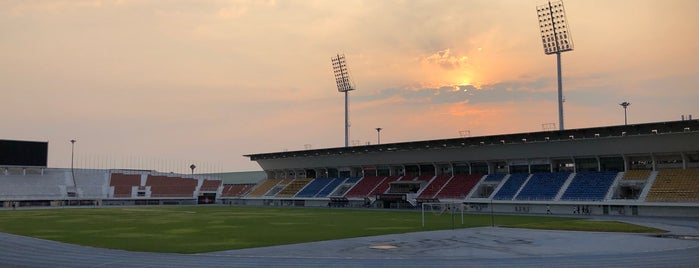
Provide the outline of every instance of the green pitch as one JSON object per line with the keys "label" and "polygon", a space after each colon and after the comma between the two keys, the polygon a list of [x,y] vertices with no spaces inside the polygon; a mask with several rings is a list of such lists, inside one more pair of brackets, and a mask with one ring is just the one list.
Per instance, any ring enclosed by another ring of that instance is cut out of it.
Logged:
{"label": "green pitch", "polygon": [[[417,211],[361,210],[316,208],[276,208],[209,206],[157,206],[153,207],[133,207],[86,209],[63,209],[0,211],[0,232],[4,232],[81,245],[137,251],[187,253],[195,253],[357,237],[434,230],[451,229],[453,223],[456,228],[491,226],[491,216],[484,214],[466,214],[463,226],[460,215],[425,213],[427,227],[421,227],[421,213]],[[493,219],[496,226],[507,227],[624,232],[662,232],[660,230],[616,222],[599,222],[561,217],[495,215]]]}

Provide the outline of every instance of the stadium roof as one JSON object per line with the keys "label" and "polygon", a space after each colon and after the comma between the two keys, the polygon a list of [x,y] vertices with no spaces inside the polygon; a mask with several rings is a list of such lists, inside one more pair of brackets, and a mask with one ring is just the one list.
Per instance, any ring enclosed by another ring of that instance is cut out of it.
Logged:
{"label": "stadium roof", "polygon": [[676,121],[623,125],[588,128],[510,134],[458,138],[381,144],[306,150],[268,153],[250,154],[244,156],[249,157],[252,161],[268,159],[275,159],[301,157],[322,156],[356,154],[361,153],[421,150],[432,148],[458,148],[472,146],[495,144],[507,144],[564,140],[609,137],[671,133],[694,131],[699,131],[699,120]]}

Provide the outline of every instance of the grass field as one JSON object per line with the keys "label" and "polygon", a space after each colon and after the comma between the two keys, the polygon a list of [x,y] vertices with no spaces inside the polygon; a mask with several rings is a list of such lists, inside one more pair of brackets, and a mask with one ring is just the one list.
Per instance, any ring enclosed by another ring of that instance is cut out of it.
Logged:
{"label": "grass field", "polygon": [[[421,213],[414,211],[361,210],[314,208],[280,208],[204,206],[157,206],[153,207],[132,207],[85,209],[61,209],[0,211],[0,232],[10,233],[75,244],[135,251],[184,253],[196,253],[356,237],[446,229],[452,229],[452,214],[426,213],[427,227],[421,227]],[[503,227],[572,230],[624,232],[661,232],[663,231],[624,223],[593,221],[562,217],[494,215],[495,225]],[[466,214],[464,226],[459,215],[455,215],[455,227],[460,228],[491,226],[491,216],[484,214]]]}

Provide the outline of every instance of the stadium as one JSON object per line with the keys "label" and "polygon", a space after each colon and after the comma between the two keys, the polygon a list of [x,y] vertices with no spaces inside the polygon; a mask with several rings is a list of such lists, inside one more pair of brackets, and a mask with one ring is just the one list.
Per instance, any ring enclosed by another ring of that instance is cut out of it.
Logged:
{"label": "stadium", "polygon": [[[175,205],[241,207],[319,207],[342,211],[346,208],[365,210],[423,211],[427,208],[469,214],[578,216],[588,218],[602,217],[670,229],[672,234],[682,234],[690,240],[680,241],[682,250],[664,251],[674,245],[645,241],[638,243],[660,247],[646,250],[657,253],[652,262],[640,261],[638,252],[619,251],[618,244],[598,253],[607,264],[642,264],[663,267],[669,260],[673,265],[691,266],[697,262],[692,230],[671,231],[678,226],[695,226],[699,206],[699,120],[680,121],[465,138],[255,154],[247,155],[264,169],[265,178],[239,180],[240,174],[179,174],[149,170],[103,169],[63,169],[46,167],[47,142],[1,140],[2,164],[0,201],[4,210],[77,207],[95,208]],[[381,262],[370,251],[348,256],[347,249],[356,240],[336,240],[332,246],[341,248],[330,257],[322,257],[328,246],[323,244],[298,244],[310,248],[321,246],[314,251],[304,248],[306,256],[299,262],[295,245],[279,246],[280,253],[270,254],[266,248],[231,251],[170,259],[166,266],[176,266],[200,264],[211,266],[285,265],[291,258],[298,266],[342,264],[352,266],[369,266],[378,262],[385,266],[425,266],[428,262],[453,266],[467,259],[473,266],[492,265],[541,266],[540,260],[517,257],[503,263],[498,254],[485,252],[474,260],[471,254],[474,248],[461,245],[443,245],[426,255],[388,255],[400,261]],[[3,241],[19,247],[7,254],[28,254],[21,248],[44,247],[62,249],[38,251],[29,257],[42,261],[59,259],[69,264],[81,259],[92,266],[127,258],[121,265],[153,264],[150,258],[135,257],[130,253],[112,255],[102,252],[97,259],[81,253],[93,249],[54,242],[39,242],[5,234]],[[560,245],[545,245],[545,252],[533,253],[549,263],[567,265],[581,260],[600,239],[617,239],[618,234],[567,233],[558,238],[582,245],[576,252],[554,253]],[[454,231],[450,233],[420,233],[399,235],[387,240],[362,241],[371,247],[409,247],[414,240],[395,242],[424,234],[433,239],[453,240]],[[535,243],[552,234],[531,231],[508,234]],[[462,234],[475,239],[485,234],[490,239],[498,235],[487,230],[466,228],[479,234]],[[0,256],[0,260],[7,264],[28,263],[26,259]],[[503,250],[512,255],[518,242],[512,242]],[[416,246],[423,254],[435,245]],[[463,249],[443,256],[446,247]],[[619,241],[632,241],[635,237],[622,236]],[[43,267],[40,261],[28,266]],[[353,258],[358,263],[340,261]],[[563,259],[556,258],[557,254],[568,256]],[[67,258],[61,251],[72,252]],[[511,232],[495,229],[495,233]]]}
{"label": "stadium", "polygon": [[[680,109],[695,109],[696,72],[690,20],[693,3],[608,3],[577,2],[587,22],[580,40],[604,40],[591,43],[573,59],[570,118],[576,127],[564,126],[561,54],[574,48],[563,3],[556,1],[536,6],[540,37],[526,43],[528,30],[518,1],[388,2],[349,2],[340,9],[333,2],[281,1],[206,1],[197,4],[173,2],[79,1],[54,3],[8,3],[0,14],[7,31],[6,64],[2,69],[7,131],[0,139],[0,267],[666,267],[697,267],[699,263],[699,121],[683,114],[680,121],[666,121]],[[326,145],[338,133],[317,131],[330,125],[337,105],[322,78],[328,75],[315,55],[340,47],[359,59],[366,92],[358,97],[361,138],[377,133],[378,143],[350,141],[349,93],[356,88],[343,53],[330,58],[338,92],[344,95],[344,147],[304,145],[304,150],[269,150],[304,139]],[[188,155],[194,151],[227,161],[233,147],[237,151],[264,151],[237,156],[261,171],[230,172],[160,159],[146,160],[149,155]],[[75,138],[70,140],[70,156],[49,164],[49,154],[67,156],[66,149],[55,142],[77,134],[93,137],[86,146],[98,152],[118,153],[142,146],[135,157],[118,164],[105,158],[75,166]],[[522,132],[523,126],[548,118],[553,84],[531,47],[543,45],[545,55],[556,55],[558,123],[542,123],[542,131]],[[638,97],[640,123],[627,123],[628,100],[623,101],[624,125],[606,117],[618,98]],[[488,134],[471,135],[470,130],[459,130],[460,137],[433,139],[460,124],[470,124]],[[365,128],[372,123],[405,135],[381,144],[381,128]],[[633,16],[616,15],[633,7]]]}
{"label": "stadium", "polygon": [[267,206],[381,208],[419,208],[424,203],[463,203],[468,211],[489,211],[507,213],[542,213],[571,214],[647,216],[699,216],[699,120],[680,121],[465,138],[255,154],[246,155],[262,167],[266,177],[253,183],[236,183],[235,179],[224,181],[219,174],[178,174],[148,170],[53,169],[45,167],[48,143],[3,140],[2,187],[0,198],[3,208],[43,206],[86,205],[176,205],[221,204]]}

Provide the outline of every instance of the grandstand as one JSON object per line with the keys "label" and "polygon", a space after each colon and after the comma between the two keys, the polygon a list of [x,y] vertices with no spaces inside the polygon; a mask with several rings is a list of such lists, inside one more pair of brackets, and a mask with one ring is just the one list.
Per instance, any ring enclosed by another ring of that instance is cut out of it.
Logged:
{"label": "grandstand", "polygon": [[329,206],[395,208],[414,208],[425,202],[461,202],[474,211],[490,208],[497,212],[543,213],[550,208],[554,213],[569,214],[583,206],[589,214],[686,216],[699,214],[699,120],[690,120],[622,126],[411,142],[247,155],[263,167],[266,178],[259,181],[223,181],[209,176],[166,173],[146,170],[76,170],[29,166],[0,165],[0,201],[3,207],[22,206],[99,205],[190,204],[207,204],[212,203],[265,206]]}
{"label": "grandstand", "polygon": [[[309,150],[246,155],[264,169],[269,179],[302,176],[309,174],[339,174],[341,178],[362,178],[356,183],[337,183],[337,191],[327,189],[330,204],[347,206],[402,207],[408,205],[416,206],[423,202],[464,202],[473,208],[482,209],[492,205],[495,211],[512,212],[543,213],[548,206],[552,211],[570,214],[575,207],[584,206],[593,214],[672,215],[682,215],[699,212],[699,203],[695,200],[699,178],[692,170],[699,169],[699,120],[680,121],[489,136]],[[325,202],[309,202],[318,185],[327,186],[332,178],[318,176],[308,184],[313,187],[294,197],[307,201],[293,203],[297,205],[325,205]],[[272,204],[268,201],[252,201],[247,204]],[[665,175],[676,173],[684,175]]]}

